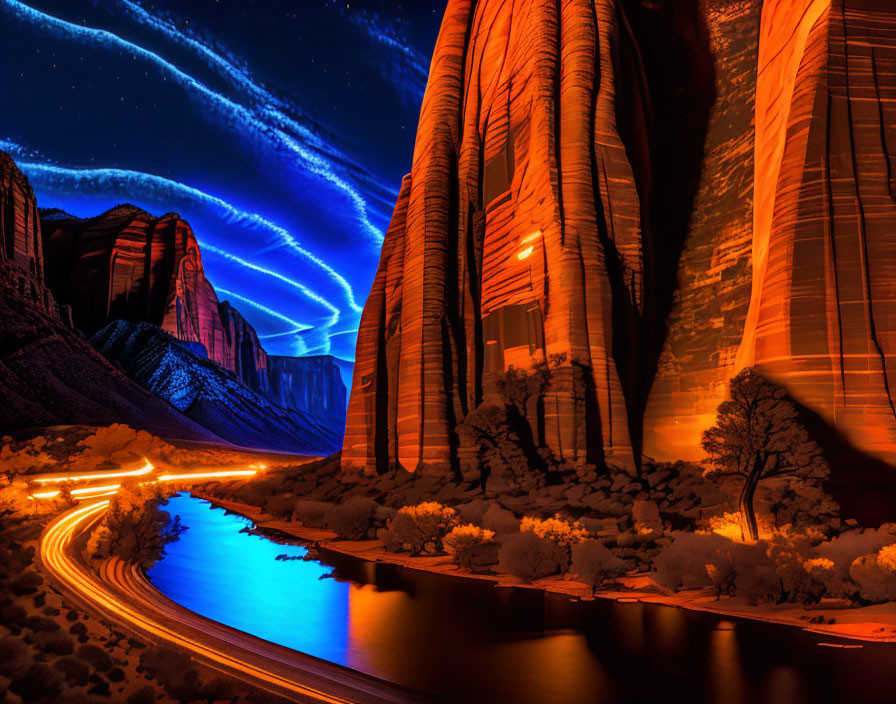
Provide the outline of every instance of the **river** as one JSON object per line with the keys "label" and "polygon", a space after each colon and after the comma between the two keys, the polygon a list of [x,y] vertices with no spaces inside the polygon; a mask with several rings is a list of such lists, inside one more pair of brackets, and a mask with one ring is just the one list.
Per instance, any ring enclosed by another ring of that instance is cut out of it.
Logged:
{"label": "river", "polygon": [[619,702],[745,704],[896,703],[896,645],[864,643],[860,648],[825,647],[819,643],[852,643],[773,624],[727,618],[662,606],[604,600],[580,601],[532,589],[498,588],[488,581],[442,576],[325,552],[326,562],[276,559],[281,555],[301,559],[306,548],[282,544],[245,532],[252,522],[182,493],[170,500],[167,510],[189,528],[148,573],[152,583],[172,600],[202,615],[267,640],[421,691],[440,694],[449,702],[484,704],[595,704]]}

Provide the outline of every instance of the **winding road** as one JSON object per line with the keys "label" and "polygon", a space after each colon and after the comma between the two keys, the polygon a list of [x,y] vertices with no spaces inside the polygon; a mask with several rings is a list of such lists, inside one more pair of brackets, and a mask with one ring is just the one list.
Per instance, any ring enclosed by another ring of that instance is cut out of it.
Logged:
{"label": "winding road", "polygon": [[420,696],[399,686],[258,638],[203,617],[171,601],[154,588],[140,569],[117,559],[107,560],[97,572],[89,566],[76,540],[101,519],[109,503],[108,499],[85,502],[55,518],[42,534],[39,550],[40,565],[53,585],[70,601],[109,620],[128,632],[189,654],[193,659],[253,686],[298,702],[323,702],[335,704],[401,704],[424,701]]}

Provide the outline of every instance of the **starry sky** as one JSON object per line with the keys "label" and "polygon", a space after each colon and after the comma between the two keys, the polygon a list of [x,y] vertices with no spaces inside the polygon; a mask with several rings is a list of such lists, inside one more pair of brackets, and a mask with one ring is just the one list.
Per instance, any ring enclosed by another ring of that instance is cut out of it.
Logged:
{"label": "starry sky", "polygon": [[431,55],[447,0],[291,0],[0,0],[0,148],[12,154],[33,185],[40,207],[57,207],[82,218],[96,215],[121,202],[133,203],[156,215],[177,211],[191,223],[200,243],[206,272],[222,300],[230,300],[254,325],[266,349],[273,354],[330,354],[353,361],[357,327],[402,176],[409,170],[418,115]]}

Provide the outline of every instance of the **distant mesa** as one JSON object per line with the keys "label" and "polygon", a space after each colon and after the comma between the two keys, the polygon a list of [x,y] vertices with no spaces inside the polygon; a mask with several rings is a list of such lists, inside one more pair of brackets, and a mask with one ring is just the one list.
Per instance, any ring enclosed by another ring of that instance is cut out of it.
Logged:
{"label": "distant mesa", "polygon": [[888,0],[795,0],[646,4],[613,1],[526,5],[487,0],[447,4],[423,103],[411,171],[404,179],[360,327],[343,454],[346,468],[373,473],[401,466],[410,471],[453,475],[467,460],[457,430],[473,410],[498,398],[500,377],[512,366],[527,369],[540,360],[564,359],[528,417],[532,450],[571,466],[608,463],[635,470],[645,459],[699,459],[701,432],[709,425],[734,373],[749,365],[785,386],[794,399],[859,450],[896,464],[896,192],[892,164],[896,134],[896,13]]}

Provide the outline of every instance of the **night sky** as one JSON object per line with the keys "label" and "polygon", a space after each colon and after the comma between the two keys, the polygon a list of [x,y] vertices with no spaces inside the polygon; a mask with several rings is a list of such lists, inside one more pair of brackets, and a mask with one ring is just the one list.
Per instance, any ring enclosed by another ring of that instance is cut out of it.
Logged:
{"label": "night sky", "polygon": [[277,354],[333,354],[351,361],[361,309],[374,275],[382,239],[402,176],[409,171],[418,115],[431,55],[446,0],[355,0],[339,3],[323,1],[171,0],[0,0],[0,148],[10,152],[30,179],[41,207],[59,207],[81,218],[96,215],[121,202],[131,202],[156,215],[177,211],[191,223],[200,243],[206,272],[222,300],[229,299],[255,326],[267,351]]}

